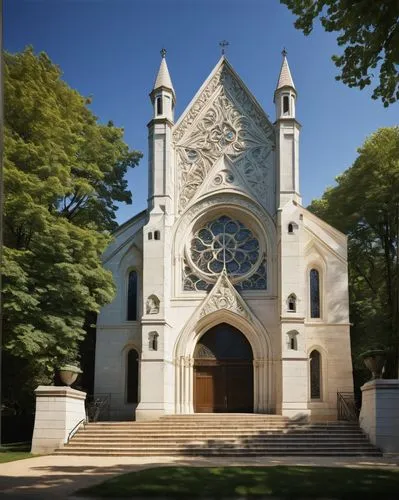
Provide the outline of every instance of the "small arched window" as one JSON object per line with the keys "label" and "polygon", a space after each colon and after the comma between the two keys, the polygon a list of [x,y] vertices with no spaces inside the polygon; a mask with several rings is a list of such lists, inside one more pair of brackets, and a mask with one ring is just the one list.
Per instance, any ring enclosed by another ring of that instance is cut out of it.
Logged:
{"label": "small arched window", "polygon": [[289,113],[289,97],[288,95],[284,95],[283,98],[283,113],[285,114]]}
{"label": "small arched window", "polygon": [[310,360],[309,358],[310,366],[310,391],[311,399],[321,399],[321,356],[318,350],[313,350],[310,355]]}
{"label": "small arched window", "polygon": [[287,333],[288,337],[288,349],[293,350],[298,350],[298,343],[297,339],[298,333],[297,331],[291,331]]}
{"label": "small arched window", "polygon": [[137,291],[138,284],[137,275],[137,271],[130,271],[128,279],[128,292],[127,303],[128,301],[127,308],[127,321],[137,321],[137,300],[138,296]]}
{"label": "small arched window", "polygon": [[138,369],[139,359],[138,352],[134,349],[130,349],[127,354],[126,387],[126,399],[127,403],[138,403]]}
{"label": "small arched window", "polygon": [[160,96],[156,98],[156,109],[157,115],[162,115],[163,111],[163,108],[162,97]]}
{"label": "small arched window", "polygon": [[158,349],[158,340],[159,334],[156,332],[150,332],[149,335],[149,350],[153,351],[157,351]]}
{"label": "small arched window", "polygon": [[310,314],[311,318],[320,318],[320,280],[319,271],[315,269],[311,269],[309,277],[310,283]]}
{"label": "small arched window", "polygon": [[154,233],[154,239],[156,240],[160,240],[161,235],[159,230],[156,230]]}
{"label": "small arched window", "polygon": [[293,233],[294,231],[293,225],[294,224],[290,223],[288,225],[288,233]]}
{"label": "small arched window", "polygon": [[296,295],[294,294],[290,294],[287,300],[288,311],[291,312],[296,312]]}

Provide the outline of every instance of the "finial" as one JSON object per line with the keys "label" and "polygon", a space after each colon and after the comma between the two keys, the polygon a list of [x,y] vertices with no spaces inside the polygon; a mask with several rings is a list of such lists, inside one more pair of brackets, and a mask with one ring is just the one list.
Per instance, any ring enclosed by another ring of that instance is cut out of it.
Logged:
{"label": "finial", "polygon": [[165,48],[162,48],[160,52],[160,53],[163,59],[164,58],[165,58],[167,52]]}
{"label": "finial", "polygon": [[229,42],[226,40],[221,40],[223,41],[219,42],[220,48],[221,46],[221,52],[223,56],[225,53],[225,49],[226,49],[228,45],[229,47]]}
{"label": "finial", "polygon": [[284,47],[282,51],[282,56],[285,57],[287,56],[287,51],[285,47]]}

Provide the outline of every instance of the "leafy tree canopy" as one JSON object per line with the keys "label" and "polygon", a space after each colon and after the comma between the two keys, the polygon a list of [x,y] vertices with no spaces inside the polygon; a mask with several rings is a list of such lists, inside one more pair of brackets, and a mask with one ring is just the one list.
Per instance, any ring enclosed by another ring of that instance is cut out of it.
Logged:
{"label": "leafy tree canopy", "polygon": [[59,361],[77,356],[79,342],[84,336],[83,323],[88,312],[95,311],[113,298],[114,289],[111,274],[102,267],[101,254],[109,240],[109,231],[115,227],[116,202],[131,203],[131,195],[124,177],[128,169],[137,165],[141,156],[139,152],[130,150],[123,140],[123,130],[111,124],[102,125],[87,107],[88,101],[64,82],[59,68],[53,64],[45,53],[35,55],[31,47],[23,52],[16,54],[5,54],[5,132],[4,181],[5,185],[3,287],[4,313],[4,347],[11,355],[26,359],[34,368],[33,373],[49,377]]}
{"label": "leafy tree canopy", "polygon": [[304,35],[309,35],[313,28],[313,21],[320,16],[321,25],[329,32],[338,32],[337,42],[339,46],[345,47],[343,54],[338,56],[334,54],[333,59],[337,67],[341,68],[341,74],[335,78],[341,80],[350,87],[358,87],[362,89],[370,84],[374,76],[374,70],[379,69],[379,84],[373,89],[372,99],[381,99],[385,108],[399,99],[399,0],[279,0],[284,4],[297,16],[295,27],[303,31]]}
{"label": "leafy tree canopy", "polygon": [[338,185],[327,190],[320,200],[314,200],[309,208],[321,218],[348,235],[349,251],[349,273],[351,320],[353,324],[352,335],[353,353],[358,354],[363,350],[381,344],[391,348],[393,354],[389,369],[392,376],[397,377],[397,363],[399,340],[399,265],[398,261],[399,203],[399,127],[380,129],[368,138],[358,151],[359,155],[352,166],[336,179]]}

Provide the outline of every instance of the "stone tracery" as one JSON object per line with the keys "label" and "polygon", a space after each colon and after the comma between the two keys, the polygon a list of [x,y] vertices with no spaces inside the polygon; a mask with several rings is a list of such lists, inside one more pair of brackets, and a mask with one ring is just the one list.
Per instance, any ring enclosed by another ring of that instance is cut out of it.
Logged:
{"label": "stone tracery", "polygon": [[185,210],[217,161],[223,155],[236,165],[251,190],[266,207],[269,203],[267,189],[272,187],[272,159],[273,131],[265,116],[260,113],[232,75],[225,69],[213,78],[174,133],[179,171],[179,212]]}

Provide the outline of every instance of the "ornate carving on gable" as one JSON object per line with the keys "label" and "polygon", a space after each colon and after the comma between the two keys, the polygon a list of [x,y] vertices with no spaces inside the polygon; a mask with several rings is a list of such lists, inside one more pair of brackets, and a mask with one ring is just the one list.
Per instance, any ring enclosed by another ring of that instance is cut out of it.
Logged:
{"label": "ornate carving on gable", "polygon": [[250,319],[250,315],[246,306],[242,298],[230,282],[224,270],[220,276],[209,295],[205,300],[200,312],[200,318],[214,312],[224,309],[235,313],[248,319]]}
{"label": "ornate carving on gable", "polygon": [[222,73],[224,72],[225,68],[221,67],[215,74],[204,90],[202,92],[194,104],[174,132],[173,137],[174,141],[178,141],[182,138],[186,131],[191,125],[197,116],[202,110],[204,106],[210,99],[213,94],[220,84],[223,79]]}
{"label": "ornate carving on gable", "polygon": [[[265,115],[261,112],[235,78],[227,69],[223,68],[213,78],[174,133],[176,147],[179,181],[179,212],[185,210],[202,185],[217,161],[223,156],[234,164],[252,192],[264,206],[270,209],[269,191],[273,195],[273,174],[272,151],[274,132]],[[212,182],[221,185],[234,182],[234,175],[216,175]]]}

